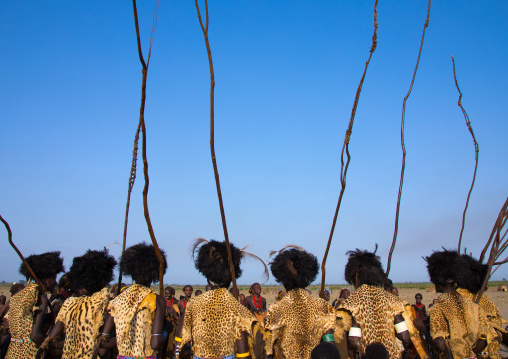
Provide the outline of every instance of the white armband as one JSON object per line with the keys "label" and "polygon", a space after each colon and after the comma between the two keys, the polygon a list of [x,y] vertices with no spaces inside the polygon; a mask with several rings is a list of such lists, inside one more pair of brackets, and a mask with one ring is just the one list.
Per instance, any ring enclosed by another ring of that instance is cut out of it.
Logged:
{"label": "white armband", "polygon": [[349,331],[349,336],[357,337],[361,338],[361,328],[357,327],[351,327]]}
{"label": "white armband", "polygon": [[404,331],[408,331],[408,327],[405,321],[403,321],[396,324],[395,325],[395,329],[397,334],[404,332]]}

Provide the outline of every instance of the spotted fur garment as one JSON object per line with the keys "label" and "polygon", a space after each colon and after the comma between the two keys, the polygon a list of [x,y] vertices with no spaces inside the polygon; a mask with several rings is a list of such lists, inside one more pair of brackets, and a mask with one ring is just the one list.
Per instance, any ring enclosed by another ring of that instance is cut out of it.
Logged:
{"label": "spotted fur garment", "polygon": [[[499,356],[500,344],[502,341],[502,333],[507,333],[502,327],[502,325],[507,323],[500,315],[497,306],[483,293],[479,303],[480,307],[484,310],[491,330],[487,334],[487,346],[484,352],[487,352],[489,357],[492,359],[501,359],[500,354]],[[459,288],[458,287],[457,292],[470,301],[476,302],[477,295],[476,295],[465,289]]]}
{"label": "spotted fur garment", "polygon": [[380,342],[385,346],[389,353],[391,358],[401,358],[401,352],[396,340],[394,323],[395,315],[402,314],[408,327],[411,336],[418,335],[416,329],[412,323],[411,308],[410,304],[400,298],[389,293],[382,288],[375,286],[364,284],[355,290],[346,301],[339,306],[339,312],[345,310],[352,315],[357,324],[359,324],[362,332],[361,343],[361,349],[364,351],[367,346],[374,342]]}
{"label": "spotted fur garment", "polygon": [[138,284],[134,284],[127,288],[123,292],[110,302],[109,307],[110,313],[114,318],[116,328],[117,340],[117,344],[119,355],[129,357],[135,357],[156,356],[157,352],[151,348],[151,337],[152,323],[156,307],[156,296],[150,288]]}
{"label": "spotted fur garment", "polygon": [[442,293],[436,300],[434,305],[429,310],[431,335],[434,339],[442,337],[452,352],[454,358],[469,358],[475,356],[472,348],[481,334],[489,336],[489,327],[486,316],[482,308],[472,301],[465,298],[458,293]]}
{"label": "spotted fur garment", "polygon": [[108,288],[105,288],[91,296],[73,297],[66,299],[58,314],[57,321],[63,322],[65,329],[65,338],[62,359],[70,359],[91,358],[95,348],[99,334],[99,329],[104,323],[104,313],[109,303],[109,293]]}
{"label": "spotted fur garment", "polygon": [[35,358],[38,348],[34,342],[25,340],[30,339],[34,317],[34,312],[39,309],[36,305],[38,298],[38,286],[34,283],[30,283],[22,290],[13,296],[10,300],[10,306],[9,311],[6,317],[9,321],[10,330],[13,339],[24,340],[24,342],[11,341],[6,356],[9,359],[30,359]]}
{"label": "spotted fur garment", "polygon": [[242,305],[230,294],[226,288],[219,288],[219,289],[207,291],[187,303],[183,325],[182,338],[182,345],[189,343],[192,347],[193,354],[198,357],[207,358],[224,357],[235,353],[235,341],[241,338],[241,332],[246,332],[251,335],[252,323],[256,321],[255,317],[247,308]]}
{"label": "spotted fur garment", "polygon": [[305,289],[297,288],[288,292],[283,299],[277,302],[270,307],[264,320],[263,327],[270,332],[266,339],[266,355],[272,354],[275,350],[278,356],[294,359],[309,359],[313,348],[320,343],[322,337],[329,329],[335,329],[334,336],[339,339],[343,334],[344,330],[340,328],[341,322],[341,318],[332,306],[322,298],[313,298]]}

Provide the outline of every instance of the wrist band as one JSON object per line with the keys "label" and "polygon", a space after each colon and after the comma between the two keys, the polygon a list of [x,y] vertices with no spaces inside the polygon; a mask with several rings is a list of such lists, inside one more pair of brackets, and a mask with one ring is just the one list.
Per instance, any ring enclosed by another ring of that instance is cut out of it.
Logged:
{"label": "wrist band", "polygon": [[361,328],[357,327],[351,327],[349,331],[349,336],[357,337],[361,338]]}
{"label": "wrist band", "polygon": [[483,334],[479,336],[479,340],[487,340],[487,337]]}
{"label": "wrist band", "polygon": [[244,358],[249,356],[250,354],[250,352],[245,352],[247,353],[240,353],[236,354],[236,357],[239,358]]}
{"label": "wrist band", "polygon": [[161,336],[162,334],[163,333],[159,334],[150,334],[153,336]]}
{"label": "wrist band", "polygon": [[182,342],[182,338],[176,337],[175,335],[175,341],[178,342]]}
{"label": "wrist band", "polygon": [[408,327],[405,321],[403,321],[398,323],[394,325],[397,334],[401,333],[405,331],[408,331]]}
{"label": "wrist band", "polygon": [[101,333],[102,336],[110,336],[110,333]]}
{"label": "wrist band", "polygon": [[324,342],[330,342],[335,341],[334,335],[332,334],[326,334],[322,336],[322,338]]}

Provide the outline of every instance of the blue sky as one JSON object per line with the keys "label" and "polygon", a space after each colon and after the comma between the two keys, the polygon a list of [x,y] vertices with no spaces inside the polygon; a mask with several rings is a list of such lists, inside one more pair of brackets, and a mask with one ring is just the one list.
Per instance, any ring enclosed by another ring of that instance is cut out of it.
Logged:
{"label": "blue sky", "polygon": [[[289,244],[299,244],[322,259],[340,189],[340,154],[355,94],[371,44],[373,1],[210,1],[210,39],[215,71],[215,144],[230,241],[268,260],[268,252]],[[68,269],[75,255],[121,241],[133,139],[139,116],[141,76],[131,2],[125,2],[5,1],[0,4],[0,23],[3,73],[0,88],[2,103],[0,141],[0,213],[11,225],[15,242],[25,255],[60,249]],[[478,257],[508,192],[506,149],[508,104],[506,100],[508,5],[505,1],[450,1],[433,3],[418,74],[406,107],[406,168],[399,223],[399,234],[390,276],[395,281],[428,281],[422,256],[442,247],[457,247],[463,210],[474,167],[474,146],[457,102],[450,55],[455,57],[459,86],[480,148],[478,174],[467,215],[463,244]],[[165,283],[205,283],[205,279],[195,270],[188,251],[194,237],[224,239],[209,149],[209,72],[205,46],[193,1],[161,1],[149,72],[145,112],[150,182],[148,202],[156,237],[170,258]],[[327,283],[343,283],[347,249],[373,249],[377,242],[384,266],[392,239],[401,162],[400,131],[402,100],[408,90],[418,52],[427,6],[427,1],[380,1],[378,7],[378,44],[365,79],[350,142],[351,161],[346,188],[327,265]],[[127,244],[150,240],[143,215],[142,200],[143,181],[140,152],[137,180],[133,190]],[[0,242],[1,280],[17,281],[20,261],[8,244],[5,231]],[[138,2],[143,49],[147,55],[154,2]],[[248,284],[261,279],[261,266],[246,262],[239,283]],[[497,271],[493,279],[508,277],[508,266]],[[121,246],[113,244],[110,251],[119,257]]]}

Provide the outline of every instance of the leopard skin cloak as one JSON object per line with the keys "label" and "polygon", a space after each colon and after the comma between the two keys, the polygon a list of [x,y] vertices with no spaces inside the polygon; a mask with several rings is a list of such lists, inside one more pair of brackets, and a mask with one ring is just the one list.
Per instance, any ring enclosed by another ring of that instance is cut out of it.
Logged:
{"label": "leopard skin cloak", "polygon": [[241,338],[241,332],[246,332],[250,335],[252,331],[252,324],[257,320],[254,316],[247,308],[242,305],[230,294],[226,288],[221,288],[208,291],[194,298],[186,305],[182,335],[182,346],[189,342],[194,355],[201,358],[224,357],[235,353],[235,341]]}
{"label": "leopard skin cloak", "polygon": [[[13,296],[10,300],[10,309],[6,316],[8,318],[11,334],[13,339],[28,340],[30,339],[34,317],[34,312],[39,309],[36,305],[39,293],[36,283],[29,283],[25,288]],[[39,347],[32,341],[24,342],[11,341],[5,358],[14,359],[30,359],[35,358]]]}
{"label": "leopard skin cloak", "polygon": [[333,329],[335,340],[342,338],[344,331],[342,327],[342,319],[333,307],[323,299],[319,298],[314,298],[304,289],[300,288],[296,288],[289,291],[281,300],[270,306],[263,323],[263,327],[268,333],[265,332],[266,344],[265,348],[267,356],[274,353],[279,357],[295,359],[309,359],[312,349],[319,344],[322,337],[328,330]]}
{"label": "leopard skin cloak", "polygon": [[156,306],[156,296],[150,288],[138,284],[134,284],[127,288],[123,292],[110,302],[109,307],[110,313],[114,318],[117,336],[117,344],[119,355],[129,357],[135,357],[156,356],[157,352],[151,348],[151,338],[152,322],[154,317]]}
{"label": "leopard skin cloak", "polygon": [[71,297],[66,299],[58,314],[57,321],[63,322],[65,329],[65,338],[62,359],[70,359],[91,358],[98,340],[99,332],[100,327],[104,324],[104,313],[109,303],[109,293],[108,288],[104,288],[100,291],[95,293],[91,296]]}
{"label": "leopard skin cloak", "polygon": [[436,300],[434,304],[429,310],[431,336],[435,339],[439,337],[442,337],[452,352],[454,358],[468,358],[476,356],[472,349],[481,334],[490,337],[490,328],[485,313],[481,307],[472,301],[465,298],[460,293],[442,293]]}
{"label": "leopard skin cloak", "polygon": [[338,311],[346,310],[360,326],[362,334],[360,345],[363,352],[369,344],[376,342],[380,342],[385,346],[389,353],[391,358],[401,358],[401,351],[397,343],[395,333],[394,320],[396,315],[402,314],[407,325],[411,336],[418,336],[418,332],[412,323],[411,307],[409,303],[377,286],[368,285],[364,284],[355,290],[346,301],[340,304]]}

